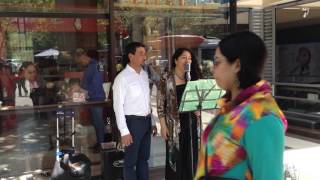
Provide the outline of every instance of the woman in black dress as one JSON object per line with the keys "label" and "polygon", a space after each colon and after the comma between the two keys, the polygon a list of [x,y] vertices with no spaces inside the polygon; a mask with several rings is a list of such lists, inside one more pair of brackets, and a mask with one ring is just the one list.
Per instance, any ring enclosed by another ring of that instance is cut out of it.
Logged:
{"label": "woman in black dress", "polygon": [[[161,78],[157,94],[157,100],[158,116],[160,120],[161,130],[161,135],[166,141],[166,165],[165,180],[192,180],[194,175],[198,154],[198,143],[197,126],[198,112],[184,113],[179,113],[178,110],[181,100],[184,91],[187,83],[185,70],[185,66],[187,63],[191,63],[191,80],[195,80],[199,79],[201,75],[197,60],[191,50],[184,48],[180,48],[175,51],[172,60],[171,71],[164,73]],[[191,132],[190,129],[190,122],[191,124]]]}

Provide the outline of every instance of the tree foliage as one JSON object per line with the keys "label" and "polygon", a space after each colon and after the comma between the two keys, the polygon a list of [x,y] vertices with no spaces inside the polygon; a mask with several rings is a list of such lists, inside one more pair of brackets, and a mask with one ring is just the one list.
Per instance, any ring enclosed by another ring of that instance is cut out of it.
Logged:
{"label": "tree foliage", "polygon": [[52,32],[33,32],[32,35],[33,49],[38,50],[42,50],[46,49],[53,48],[56,46],[56,33]]}
{"label": "tree foliage", "polygon": [[47,9],[51,9],[55,7],[55,0],[3,0],[0,2],[0,6],[4,8],[17,9],[21,10],[21,8],[24,9],[36,8]]}

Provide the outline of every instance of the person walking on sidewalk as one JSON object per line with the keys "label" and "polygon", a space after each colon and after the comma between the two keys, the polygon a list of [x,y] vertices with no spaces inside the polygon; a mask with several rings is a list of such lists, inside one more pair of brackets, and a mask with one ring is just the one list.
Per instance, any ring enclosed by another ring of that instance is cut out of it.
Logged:
{"label": "person walking on sidewalk", "polygon": [[113,90],[113,103],[118,128],[121,134],[121,141],[125,149],[124,166],[124,180],[149,180],[149,172],[148,161],[150,154],[151,133],[155,134],[156,128],[152,126],[150,100],[150,93],[148,75],[142,68],[143,65],[146,58],[146,52],[145,47],[142,43],[136,42],[131,42],[125,49],[124,59],[127,64],[123,70],[118,74],[114,81]]}

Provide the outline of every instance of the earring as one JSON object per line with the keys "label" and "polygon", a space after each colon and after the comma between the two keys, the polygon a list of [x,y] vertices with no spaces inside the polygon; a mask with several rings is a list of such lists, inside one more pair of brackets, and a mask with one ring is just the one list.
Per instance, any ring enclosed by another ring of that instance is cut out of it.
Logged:
{"label": "earring", "polygon": [[235,79],[235,83],[236,87],[240,87],[240,82],[237,76]]}

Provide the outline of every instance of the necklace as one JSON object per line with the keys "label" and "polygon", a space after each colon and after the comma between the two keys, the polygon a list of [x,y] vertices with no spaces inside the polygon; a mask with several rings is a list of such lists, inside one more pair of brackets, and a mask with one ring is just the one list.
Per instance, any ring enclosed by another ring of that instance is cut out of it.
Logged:
{"label": "necklace", "polygon": [[174,75],[179,79],[183,81],[186,79],[184,78],[182,78],[176,74]]}

